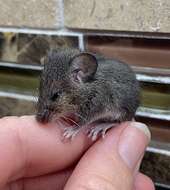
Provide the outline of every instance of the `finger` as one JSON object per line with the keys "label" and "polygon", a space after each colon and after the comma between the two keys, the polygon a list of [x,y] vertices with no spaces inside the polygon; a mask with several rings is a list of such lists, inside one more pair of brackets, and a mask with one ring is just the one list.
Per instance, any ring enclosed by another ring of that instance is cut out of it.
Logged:
{"label": "finger", "polygon": [[93,142],[83,134],[78,135],[73,141],[63,142],[61,140],[61,130],[55,124],[51,124],[43,125],[36,122],[34,116],[26,116],[22,117],[7,117],[0,120],[0,150],[1,154],[0,163],[0,170],[4,172],[0,172],[0,184],[8,179],[16,179],[23,176],[27,177],[45,174],[45,173],[62,170],[63,169],[75,162],[90,145]]}
{"label": "finger", "polygon": [[145,175],[141,173],[138,173],[138,174],[135,179],[134,188],[134,190],[155,190],[154,184],[153,183],[151,179]]}
{"label": "finger", "polygon": [[30,178],[20,179],[16,181],[10,183],[6,185],[6,187],[2,189],[5,190],[11,189],[20,190],[38,190],[36,189],[45,190],[63,190],[65,185],[73,170],[72,168],[68,169],[61,171],[57,173],[49,174],[47,175]]}
{"label": "finger", "polygon": [[91,189],[95,190],[100,189],[117,189],[122,190],[124,189],[131,190],[133,186],[133,174],[135,171],[136,166],[141,158],[149,142],[150,138],[150,134],[147,127],[139,123],[133,122],[131,123],[125,123],[116,128],[111,130],[107,133],[106,138],[98,141],[87,151],[78,164],[76,168],[67,183],[65,189],[69,190],[76,189]]}

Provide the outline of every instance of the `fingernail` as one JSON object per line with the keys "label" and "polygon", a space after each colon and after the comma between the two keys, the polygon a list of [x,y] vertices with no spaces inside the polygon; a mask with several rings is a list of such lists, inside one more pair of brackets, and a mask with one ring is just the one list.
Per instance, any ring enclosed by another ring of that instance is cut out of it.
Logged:
{"label": "fingernail", "polygon": [[151,137],[151,134],[148,128],[145,124],[137,122],[135,122],[131,124],[131,126],[136,128],[140,130],[142,131],[140,132],[142,132],[147,136],[150,141]]}
{"label": "fingernail", "polygon": [[150,140],[151,136],[150,132],[147,126],[144,124],[137,122],[131,122],[129,126],[125,129],[121,135],[119,142],[118,149],[119,149],[119,153],[122,158],[129,168],[133,170],[136,168],[137,164],[139,164],[139,160],[140,160]]}

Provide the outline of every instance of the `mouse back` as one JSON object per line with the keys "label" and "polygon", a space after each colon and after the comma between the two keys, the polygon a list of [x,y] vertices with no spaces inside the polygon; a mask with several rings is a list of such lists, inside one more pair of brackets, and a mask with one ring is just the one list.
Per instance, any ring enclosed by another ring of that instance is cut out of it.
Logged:
{"label": "mouse back", "polygon": [[81,126],[99,119],[107,120],[106,119],[118,122],[124,121],[132,119],[139,104],[139,85],[134,73],[128,65],[116,60],[107,60],[103,58],[98,60],[96,56],[88,52],[82,52],[76,49],[62,49],[60,50],[51,50],[45,58],[44,61],[44,69],[41,76],[39,92],[39,97],[37,107],[37,120],[41,122],[48,122],[63,116],[74,118],[80,127]]}

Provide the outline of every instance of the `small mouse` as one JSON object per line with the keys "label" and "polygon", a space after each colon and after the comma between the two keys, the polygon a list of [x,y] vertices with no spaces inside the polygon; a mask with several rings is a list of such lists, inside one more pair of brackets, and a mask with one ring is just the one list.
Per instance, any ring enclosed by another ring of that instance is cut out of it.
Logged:
{"label": "small mouse", "polygon": [[72,123],[72,125],[65,128],[63,134],[64,138],[72,138],[81,130],[87,127],[88,136],[94,140],[100,135],[104,137],[107,130],[114,126],[115,126],[124,121],[129,121],[133,119],[137,108],[139,105],[139,90],[140,92],[139,84],[132,69],[126,64],[117,60],[108,60],[101,56],[84,51],[81,51],[77,49],[68,49],[52,49],[43,60],[44,62],[44,68],[41,75],[39,91],[39,96],[37,106],[37,111],[36,118],[38,122],[44,123],[53,122],[61,118],[66,121]]}

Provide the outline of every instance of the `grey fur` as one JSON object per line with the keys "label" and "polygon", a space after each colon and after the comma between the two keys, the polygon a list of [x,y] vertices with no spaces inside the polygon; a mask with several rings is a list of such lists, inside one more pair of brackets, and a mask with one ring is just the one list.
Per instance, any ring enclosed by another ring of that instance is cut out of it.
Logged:
{"label": "grey fur", "polygon": [[[76,49],[63,49],[61,50],[51,50],[46,57],[44,61],[44,69],[41,77],[39,95],[37,114],[36,119],[41,122],[48,122],[62,115],[69,113],[74,113],[78,119],[76,121],[79,127],[94,122],[111,122],[118,123],[124,121],[132,120],[139,105],[139,84],[132,69],[126,64],[116,60],[107,60],[103,57],[98,58],[98,66],[95,75],[90,79],[82,83],[75,83],[72,81],[71,68],[71,59],[82,52]],[[69,136],[67,132],[66,136]]]}

